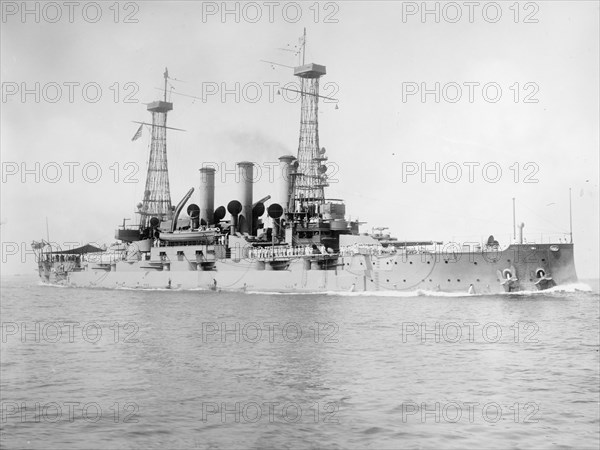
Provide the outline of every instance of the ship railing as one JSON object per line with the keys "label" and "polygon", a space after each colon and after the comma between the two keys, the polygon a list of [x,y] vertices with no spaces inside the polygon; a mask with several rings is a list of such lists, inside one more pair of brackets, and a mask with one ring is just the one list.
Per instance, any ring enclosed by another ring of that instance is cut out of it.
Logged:
{"label": "ship railing", "polygon": [[312,246],[284,246],[262,247],[250,248],[248,251],[248,257],[251,259],[270,259],[279,258],[302,257],[320,255],[329,255],[326,251],[325,246],[322,245],[317,247],[320,253],[314,253]]}
{"label": "ship railing", "polygon": [[52,268],[55,273],[65,273],[73,271],[76,267],[75,262],[69,260],[65,260],[63,261],[54,263],[53,267]]}
{"label": "ship railing", "polygon": [[[523,236],[523,244],[560,244],[562,243],[567,244],[571,242],[570,234],[564,234],[557,233],[553,234],[538,234],[540,235],[531,234]],[[514,240],[512,244],[519,244],[518,240]]]}
{"label": "ship railing", "polygon": [[114,252],[108,253],[91,253],[82,255],[82,261],[95,264],[112,264],[117,262],[127,260],[127,251],[125,250],[123,251]]}
{"label": "ship railing", "polygon": [[340,248],[339,252],[341,256],[351,256],[359,254],[368,255],[390,255],[400,253],[396,247],[392,246],[385,247],[381,245],[375,244],[351,244],[353,245],[345,246]]}

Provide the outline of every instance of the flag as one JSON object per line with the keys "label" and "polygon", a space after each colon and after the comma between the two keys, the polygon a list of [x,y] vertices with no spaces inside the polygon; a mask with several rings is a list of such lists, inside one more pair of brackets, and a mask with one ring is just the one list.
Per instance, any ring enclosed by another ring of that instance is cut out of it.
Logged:
{"label": "flag", "polygon": [[142,133],[143,125],[142,123],[138,129],[134,136],[133,135],[132,141],[134,141],[141,137]]}
{"label": "flag", "polygon": [[41,241],[33,241],[31,245],[32,249],[37,250],[41,249],[44,247],[44,243],[43,240]]}

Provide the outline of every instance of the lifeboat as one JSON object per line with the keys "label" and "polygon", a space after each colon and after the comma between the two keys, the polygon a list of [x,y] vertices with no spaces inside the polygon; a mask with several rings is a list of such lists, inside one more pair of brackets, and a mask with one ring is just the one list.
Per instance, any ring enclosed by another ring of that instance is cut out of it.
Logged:
{"label": "lifeboat", "polygon": [[212,239],[219,234],[219,229],[215,228],[207,228],[209,229],[192,230],[168,232],[159,232],[159,240],[167,242],[178,242],[201,241],[211,240]]}

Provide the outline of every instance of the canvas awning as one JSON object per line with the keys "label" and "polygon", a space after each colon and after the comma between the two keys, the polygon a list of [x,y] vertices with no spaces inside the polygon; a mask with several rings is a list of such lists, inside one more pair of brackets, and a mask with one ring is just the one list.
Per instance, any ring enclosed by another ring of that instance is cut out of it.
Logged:
{"label": "canvas awning", "polygon": [[104,250],[100,248],[94,246],[89,244],[76,248],[68,250],[47,252],[47,254],[59,254],[80,255],[90,253],[104,252]]}

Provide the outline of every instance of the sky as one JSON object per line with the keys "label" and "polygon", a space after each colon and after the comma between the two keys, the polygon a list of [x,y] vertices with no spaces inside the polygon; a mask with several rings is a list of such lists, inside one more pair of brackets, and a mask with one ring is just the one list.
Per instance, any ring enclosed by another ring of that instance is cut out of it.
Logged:
{"label": "sky", "polygon": [[150,121],[145,104],[160,98],[165,66],[170,75],[168,98],[175,104],[167,125],[187,131],[168,131],[169,172],[172,202],[176,204],[191,187],[198,187],[200,166],[217,165],[216,205],[225,205],[236,196],[235,162],[246,160],[257,163],[261,174],[254,187],[255,198],[278,194],[273,167],[280,155],[297,153],[300,103],[293,93],[279,88],[298,88],[291,68],[300,62],[294,52],[305,27],[307,31],[306,61],[327,66],[320,93],[337,101],[321,99],[319,111],[320,145],[326,148],[329,161],[327,197],[345,199],[347,215],[364,223],[361,232],[384,226],[397,238],[469,242],[486,240],[490,234],[505,245],[513,239],[512,199],[516,198],[516,221],[525,223],[524,234],[528,242],[566,239],[569,232],[569,191],[571,187],[576,266],[580,278],[599,278],[599,4],[591,1],[481,2],[471,8],[463,2],[184,2],[76,2],[72,7],[62,2],[2,2],[1,43],[1,209],[2,273],[31,273],[36,264],[29,252],[29,242],[46,237],[46,217],[50,239],[59,243],[113,243],[115,229],[126,218],[134,218],[135,205],[143,198],[149,139],[147,128],[136,142],[131,140],[139,126],[132,121]]}

